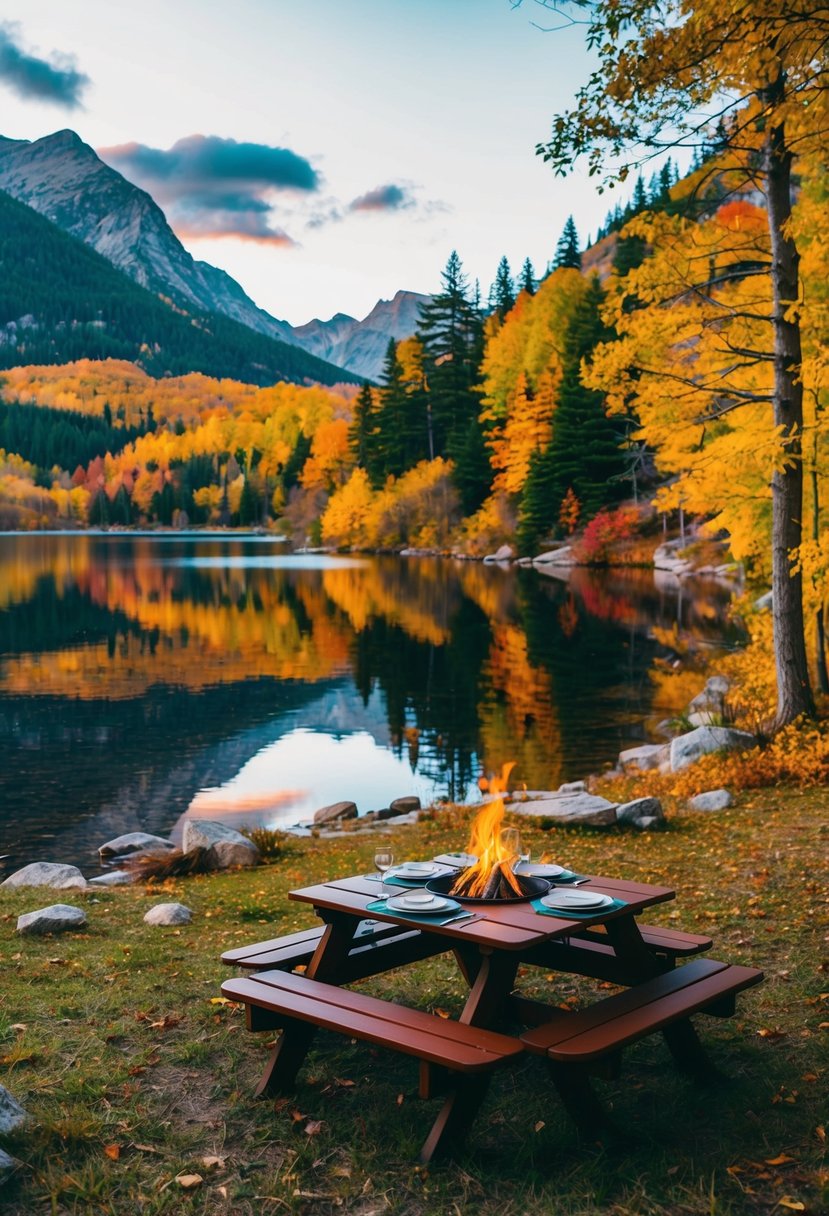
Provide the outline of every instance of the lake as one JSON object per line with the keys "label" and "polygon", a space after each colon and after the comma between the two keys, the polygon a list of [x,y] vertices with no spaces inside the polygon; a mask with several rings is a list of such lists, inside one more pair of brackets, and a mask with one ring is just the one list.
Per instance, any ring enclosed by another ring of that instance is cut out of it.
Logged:
{"label": "lake", "polygon": [[296,824],[327,803],[351,798],[363,814],[404,794],[474,801],[478,775],[515,759],[515,778],[531,789],[546,789],[607,767],[621,748],[643,741],[671,708],[664,675],[687,652],[731,646],[740,640],[726,618],[728,590],[712,582],[679,585],[648,570],[573,570],[568,577],[447,559],[295,555],[267,536],[87,534],[0,535],[0,851],[7,871],[34,859],[70,861],[91,871],[97,846],[117,833],[139,829],[167,835],[188,812],[241,826]]}

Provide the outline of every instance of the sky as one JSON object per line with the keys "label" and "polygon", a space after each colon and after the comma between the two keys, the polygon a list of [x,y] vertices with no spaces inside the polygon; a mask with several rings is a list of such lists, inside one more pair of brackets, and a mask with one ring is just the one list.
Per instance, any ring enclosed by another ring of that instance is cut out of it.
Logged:
{"label": "sky", "polygon": [[7,0],[0,18],[0,135],[31,140],[70,126],[112,166],[153,195],[190,253],[231,273],[262,308],[294,324],[343,312],[360,317],[399,289],[434,293],[450,251],[457,249],[471,282],[478,278],[485,296],[504,253],[515,273],[529,256],[537,273],[545,269],[568,215],[573,214],[582,240],[599,226],[615,197],[601,196],[583,171],[558,179],[533,151],[548,135],[553,114],[567,107],[591,68],[580,28],[550,29],[556,18],[532,0],[381,0],[142,0],[141,5],[100,0]]}

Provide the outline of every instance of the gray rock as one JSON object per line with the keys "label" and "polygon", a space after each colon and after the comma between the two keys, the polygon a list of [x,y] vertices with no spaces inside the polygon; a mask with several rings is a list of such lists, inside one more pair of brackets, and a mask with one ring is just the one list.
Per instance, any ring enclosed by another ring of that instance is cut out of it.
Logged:
{"label": "gray rock", "polygon": [[616,804],[596,795],[580,792],[572,794],[556,794],[540,800],[512,804],[512,809],[523,814],[535,817],[552,819],[562,824],[578,824],[586,826],[605,827],[616,823]]}
{"label": "gray rock", "polygon": [[342,801],[319,808],[313,816],[313,824],[324,824],[357,818],[358,813],[356,804],[351,801]]}
{"label": "gray rock", "polygon": [[729,791],[723,788],[702,793],[690,799],[688,804],[691,809],[698,811],[717,811],[725,809],[732,805],[733,799]]}
{"label": "gray rock", "polygon": [[703,755],[723,750],[744,750],[758,746],[756,737],[743,731],[722,727],[700,726],[694,730],[675,738],[670,745],[670,761],[671,771],[679,771],[692,764]]}
{"label": "gray rock", "polygon": [[562,794],[584,792],[587,790],[587,783],[583,780],[573,781],[574,782],[562,783],[558,788],[557,793]]}
{"label": "gray rock", "polygon": [[101,857],[121,856],[137,852],[151,852],[174,849],[172,842],[161,837],[142,832],[131,832],[119,836],[107,842],[99,847],[98,852]]}
{"label": "gray rock", "polygon": [[208,850],[207,861],[215,869],[223,869],[238,866],[253,866],[259,862],[259,851],[252,841],[221,823],[209,820],[196,820],[187,818],[184,823],[182,842],[182,852],[187,853],[199,848]]}
{"label": "gray rock", "polygon": [[40,935],[82,928],[87,924],[86,913],[81,909],[72,905],[56,904],[45,908],[22,914],[17,920],[17,932],[23,935]]}
{"label": "gray rock", "polygon": [[0,1148],[0,1185],[2,1185],[11,1178],[12,1174],[19,1168],[21,1163]]}
{"label": "gray rock", "polygon": [[405,814],[421,809],[421,802],[419,797],[415,796],[402,796],[391,801],[389,808],[392,815]]}
{"label": "gray rock", "polygon": [[30,887],[48,887],[56,889],[66,889],[83,888],[87,886],[86,880],[80,870],[75,866],[57,863],[34,862],[13,873],[0,885],[11,888]]}
{"label": "gray rock", "polygon": [[22,1126],[29,1121],[29,1115],[8,1090],[0,1084],[0,1134],[7,1134]]}
{"label": "gray rock", "polygon": [[92,877],[89,881],[89,886],[102,887],[110,887],[130,884],[134,879],[135,875],[132,872],[124,870],[112,870],[103,874]]}
{"label": "gray rock", "polygon": [[664,819],[657,817],[650,817],[646,816],[634,822],[634,827],[639,830],[649,831],[658,829],[664,823]]}
{"label": "gray rock", "polygon": [[175,926],[190,923],[192,918],[191,910],[182,904],[173,902],[168,902],[155,905],[147,911],[143,918],[145,923],[158,926]]}
{"label": "gray rock", "polygon": [[725,698],[731,684],[724,676],[714,676],[708,679],[704,688],[690,703],[689,708],[692,712],[697,711],[711,711],[722,714]]}
{"label": "gray rock", "polygon": [[665,819],[662,804],[658,798],[651,796],[646,796],[618,806],[617,811],[617,822],[638,824],[640,820],[647,818],[657,820]]}
{"label": "gray rock", "polygon": [[545,552],[536,556],[533,560],[533,565],[539,566],[550,565],[575,565],[575,560],[572,550],[572,546],[568,545],[563,545],[559,547]]}
{"label": "gray rock", "polygon": [[658,768],[660,763],[669,757],[668,744],[648,744],[624,750],[619,753],[618,762],[620,768],[625,772],[634,769],[646,771]]}

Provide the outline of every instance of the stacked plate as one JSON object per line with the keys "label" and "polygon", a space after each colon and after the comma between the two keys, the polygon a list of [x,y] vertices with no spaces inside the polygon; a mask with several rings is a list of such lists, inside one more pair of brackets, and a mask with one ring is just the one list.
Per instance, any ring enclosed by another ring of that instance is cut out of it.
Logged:
{"label": "stacked plate", "polygon": [[407,861],[392,867],[387,873],[387,878],[396,877],[411,882],[426,882],[448,872],[450,868],[445,865],[441,865],[431,861]]}
{"label": "stacked plate", "polygon": [[520,862],[514,868],[514,873],[528,876],[546,878],[551,880],[557,878],[566,873],[570,873],[564,867],[555,864],[541,863]]}
{"label": "stacked plate", "polygon": [[565,888],[555,888],[541,898],[541,902],[545,907],[556,911],[589,912],[601,910],[613,905],[614,901],[612,896],[596,891],[577,890]]}
{"label": "stacked plate", "polygon": [[390,910],[409,915],[434,915],[461,908],[455,901],[423,890],[417,890],[389,898],[386,902]]}

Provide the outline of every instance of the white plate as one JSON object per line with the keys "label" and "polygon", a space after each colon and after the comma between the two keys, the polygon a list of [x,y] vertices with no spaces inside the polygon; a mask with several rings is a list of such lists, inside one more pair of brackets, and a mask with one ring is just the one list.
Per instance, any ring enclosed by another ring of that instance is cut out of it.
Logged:
{"label": "white plate", "polygon": [[434,858],[435,862],[457,868],[466,868],[476,864],[478,860],[478,856],[463,852],[452,852],[439,855]]}
{"label": "white plate", "polygon": [[394,872],[401,877],[420,877],[434,874],[438,871],[439,867],[432,862],[428,861],[422,862],[405,862],[395,867]]}
{"label": "white plate", "polygon": [[614,903],[613,897],[599,892],[589,892],[578,890],[569,890],[565,888],[556,890],[542,897],[541,901],[544,906],[555,910],[590,911],[608,907]]}
{"label": "white plate", "polygon": [[555,864],[539,863],[521,863],[515,868],[515,872],[523,875],[546,878],[553,878],[558,877],[567,872],[564,867]]}
{"label": "white plate", "polygon": [[428,901],[424,900],[419,892],[405,895],[397,896],[387,900],[387,905],[390,910],[404,913],[429,915],[448,910],[454,906],[454,902],[438,896],[431,895]]}

